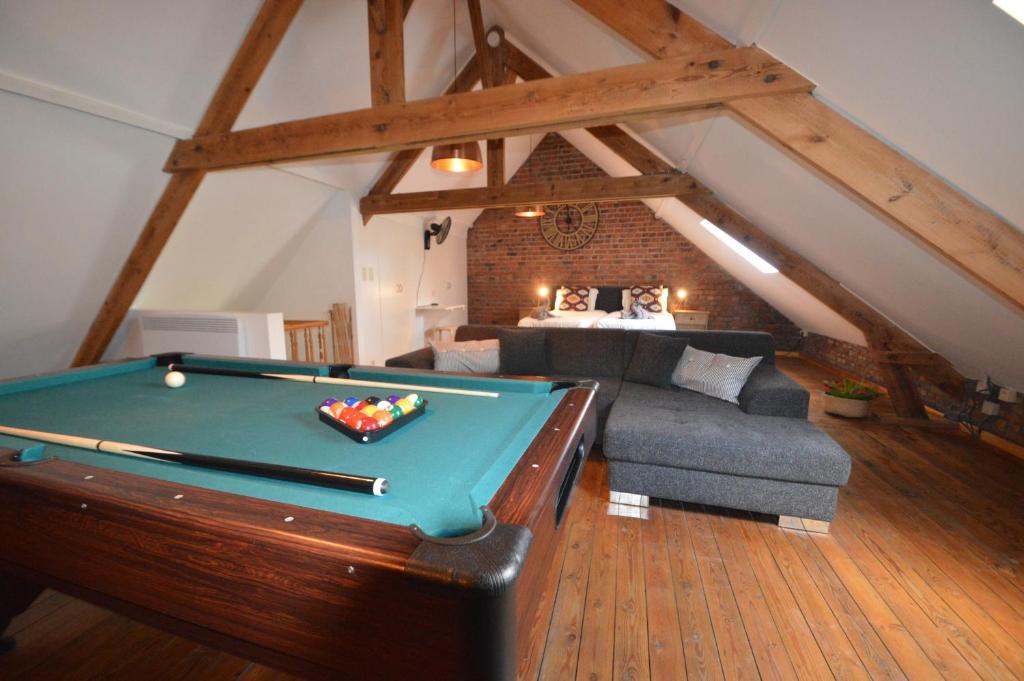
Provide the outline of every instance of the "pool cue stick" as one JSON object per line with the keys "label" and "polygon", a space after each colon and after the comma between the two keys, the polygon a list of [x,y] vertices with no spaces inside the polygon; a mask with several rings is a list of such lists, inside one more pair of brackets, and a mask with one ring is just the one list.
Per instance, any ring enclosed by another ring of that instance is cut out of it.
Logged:
{"label": "pool cue stick", "polygon": [[227,369],[180,364],[168,364],[168,370],[189,373],[217,375],[237,377],[286,380],[300,382],[345,385],[363,387],[388,388],[470,396],[496,398],[501,394],[496,392],[436,387],[421,385],[393,383],[329,377],[299,374],[285,374]]}
{"label": "pool cue stick", "polygon": [[389,491],[391,485],[383,478],[301,468],[170,450],[159,449],[135,444],[5,426],[0,425],[0,434],[118,455],[133,458],[147,459],[276,479],[381,496]]}

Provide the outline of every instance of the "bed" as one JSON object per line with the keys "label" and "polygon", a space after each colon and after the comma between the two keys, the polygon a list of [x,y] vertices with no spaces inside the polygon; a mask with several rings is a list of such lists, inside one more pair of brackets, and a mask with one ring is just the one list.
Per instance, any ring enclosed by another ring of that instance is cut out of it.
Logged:
{"label": "bed", "polygon": [[529,317],[522,318],[517,325],[521,327],[546,327],[569,328],[592,328],[602,319],[608,316],[607,312],[601,310],[585,311],[564,311],[554,310],[549,312],[549,316],[542,320]]}
{"label": "bed", "polygon": [[665,312],[659,313],[651,313],[652,317],[647,319],[623,319],[621,310],[609,314],[595,321],[594,328],[615,329],[650,330],[676,330],[675,317],[670,313]]}
{"label": "bed", "polygon": [[[676,328],[674,317],[670,312],[652,313],[653,317],[649,319],[622,319],[623,307],[629,297],[624,293],[625,286],[598,286],[596,290],[595,310],[582,312],[554,310],[548,312],[551,316],[543,320],[526,317],[520,320],[518,326],[523,327],[598,328],[648,330],[672,330]],[[662,306],[667,307],[668,300],[667,286]]]}

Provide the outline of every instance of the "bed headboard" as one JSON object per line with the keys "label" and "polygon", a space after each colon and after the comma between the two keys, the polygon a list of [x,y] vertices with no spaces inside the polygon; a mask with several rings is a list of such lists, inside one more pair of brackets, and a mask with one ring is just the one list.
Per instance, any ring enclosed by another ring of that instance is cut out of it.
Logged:
{"label": "bed headboard", "polygon": [[[633,285],[618,285],[616,286],[597,286],[597,299],[595,309],[610,313],[622,310],[622,290],[629,288]],[[552,306],[554,303],[554,297],[552,297]]]}
{"label": "bed headboard", "polygon": [[595,305],[596,309],[611,313],[622,310],[622,290],[629,286],[598,286],[597,300]]}

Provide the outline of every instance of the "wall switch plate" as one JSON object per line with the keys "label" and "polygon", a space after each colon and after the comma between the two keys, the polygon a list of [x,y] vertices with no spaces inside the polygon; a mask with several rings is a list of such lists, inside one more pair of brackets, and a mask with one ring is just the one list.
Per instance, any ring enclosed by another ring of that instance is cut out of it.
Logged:
{"label": "wall switch plate", "polygon": [[1000,404],[996,402],[985,400],[982,405],[982,413],[985,415],[994,416],[1000,414]]}

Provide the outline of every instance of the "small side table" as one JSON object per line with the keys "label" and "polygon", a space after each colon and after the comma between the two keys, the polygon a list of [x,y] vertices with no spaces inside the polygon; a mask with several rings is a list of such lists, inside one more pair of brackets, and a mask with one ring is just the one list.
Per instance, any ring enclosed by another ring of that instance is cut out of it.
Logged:
{"label": "small side table", "polygon": [[673,314],[677,330],[707,330],[709,322],[709,313],[704,311],[688,310],[675,310]]}
{"label": "small side table", "polygon": [[[447,325],[445,326],[436,326],[431,329],[432,341],[440,343],[446,340],[455,342],[455,335],[459,325]],[[449,337],[446,339],[445,336]]]}

